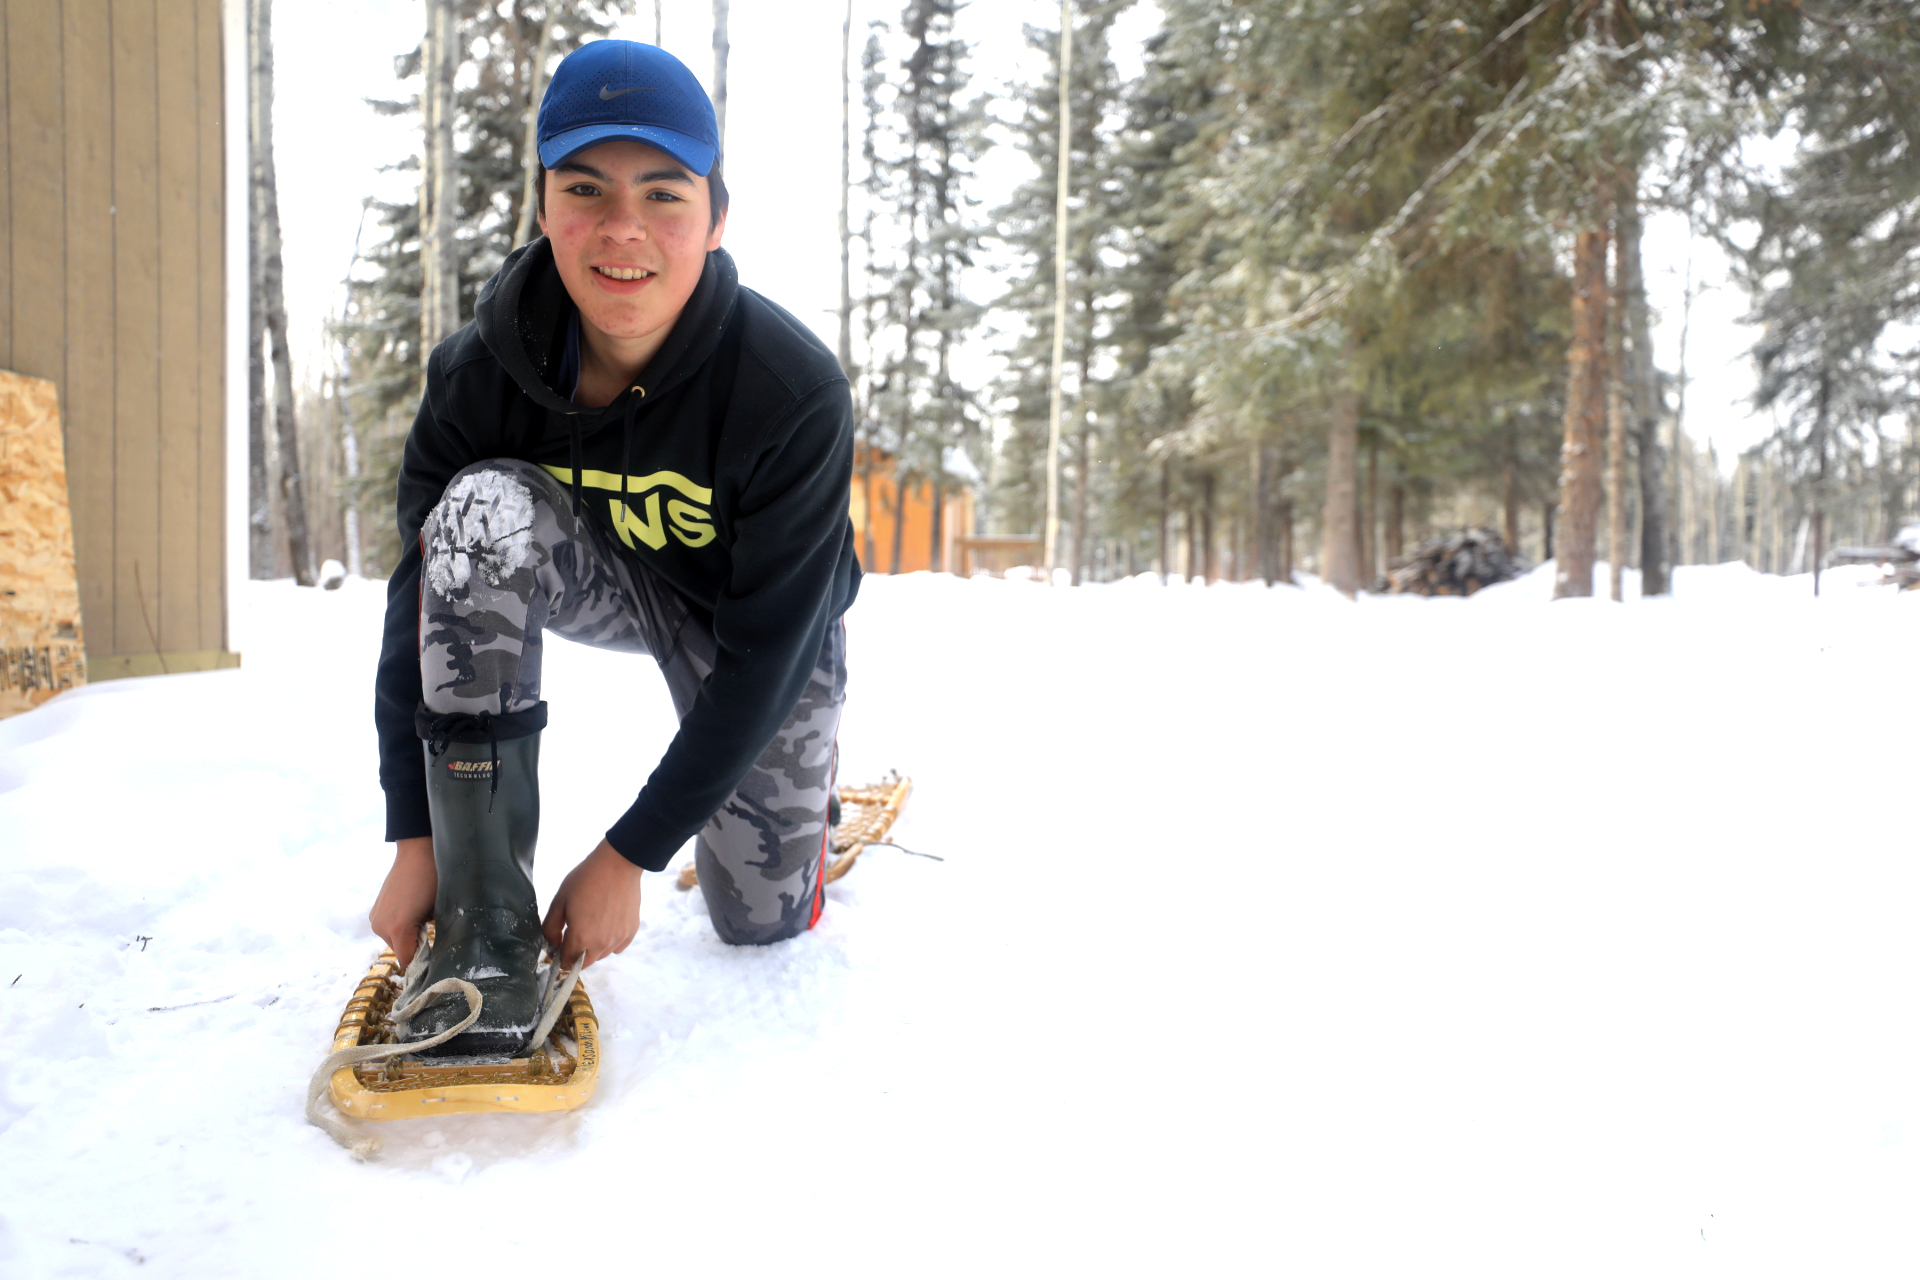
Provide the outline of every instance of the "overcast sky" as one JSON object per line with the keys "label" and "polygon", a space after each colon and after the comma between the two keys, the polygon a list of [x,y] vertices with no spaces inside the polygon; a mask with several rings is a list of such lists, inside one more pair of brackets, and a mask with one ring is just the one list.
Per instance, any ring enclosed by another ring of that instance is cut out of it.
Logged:
{"label": "overcast sky", "polygon": [[[413,90],[393,77],[393,57],[417,44],[424,21],[420,0],[333,0],[276,5],[276,147],[285,250],[287,299],[297,357],[309,362],[318,354],[321,318],[337,310],[363,201],[367,195],[402,196],[418,183],[415,175],[378,172],[418,150],[416,121],[375,116],[363,99],[406,95]],[[731,0],[727,175],[732,201],[726,244],[738,261],[743,281],[797,313],[832,346],[837,328],[841,22],[845,0]],[[1771,426],[1742,403],[1755,383],[1747,353],[1754,335],[1736,323],[1749,301],[1727,282],[1726,263],[1705,241],[1695,240],[1693,272],[1696,290],[1688,344],[1688,428],[1697,439],[1713,438],[1724,459],[1762,437]],[[975,86],[997,92],[1038,74],[1020,34],[1023,21],[1052,19],[1034,0],[977,0],[962,11],[961,34],[975,43]],[[1649,223],[1646,255],[1660,367],[1677,369],[1683,272],[1689,242],[1682,218],[1656,215]],[[705,79],[711,76],[711,6],[708,0],[665,0],[663,44]],[[988,155],[977,187],[988,208],[1001,201],[1027,170],[1024,158],[1004,147]],[[1142,3],[1117,28],[1116,52],[1126,74],[1138,71],[1138,44],[1152,29],[1155,12]],[[856,61],[868,18],[898,16],[896,1],[854,0]],[[640,14],[617,34],[652,41],[652,2],[640,0]],[[977,359],[965,367],[982,376],[990,365]]]}

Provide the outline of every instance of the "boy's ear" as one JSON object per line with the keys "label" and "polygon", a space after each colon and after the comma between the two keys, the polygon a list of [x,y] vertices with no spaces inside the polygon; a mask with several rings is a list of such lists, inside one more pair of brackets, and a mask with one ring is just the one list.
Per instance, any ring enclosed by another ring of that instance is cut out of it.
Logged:
{"label": "boy's ear", "polygon": [[729,208],[723,208],[720,212],[718,221],[713,223],[707,241],[706,248],[709,252],[720,248],[725,230]]}

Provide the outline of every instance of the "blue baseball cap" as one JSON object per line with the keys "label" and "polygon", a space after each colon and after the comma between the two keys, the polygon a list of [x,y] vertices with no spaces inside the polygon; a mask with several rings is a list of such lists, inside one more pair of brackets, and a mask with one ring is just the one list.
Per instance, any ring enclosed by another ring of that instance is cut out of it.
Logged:
{"label": "blue baseball cap", "polygon": [[550,170],[580,150],[611,139],[631,139],[660,149],[700,176],[707,176],[719,155],[718,125],[712,104],[702,85],[683,63],[656,46],[625,40],[608,39],[590,42],[566,57],[554,72],[544,94],[537,119],[538,152],[542,165]]}

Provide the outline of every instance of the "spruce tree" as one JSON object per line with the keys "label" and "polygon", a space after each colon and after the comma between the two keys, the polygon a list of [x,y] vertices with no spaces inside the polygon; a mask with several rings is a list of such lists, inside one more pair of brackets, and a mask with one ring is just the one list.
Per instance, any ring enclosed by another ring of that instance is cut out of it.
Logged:
{"label": "spruce tree", "polygon": [[[1187,492],[1183,434],[1193,421],[1193,380],[1170,368],[1150,377],[1153,356],[1180,336],[1182,320],[1175,308],[1175,291],[1184,271],[1208,268],[1221,242],[1187,216],[1195,201],[1181,168],[1186,151],[1215,123],[1216,80],[1209,74],[1210,50],[1162,31],[1147,40],[1141,80],[1125,89],[1125,124],[1114,144],[1111,214],[1119,257],[1109,282],[1115,300],[1107,313],[1115,372],[1111,433],[1110,525],[1160,568],[1163,580],[1173,571],[1173,512]],[[1254,486],[1264,504],[1258,517],[1258,545],[1270,553],[1266,568],[1279,574],[1280,521],[1286,516],[1279,485],[1292,468],[1288,453],[1267,440]]]}
{"label": "spruce tree", "polygon": [[1755,353],[1762,369],[1758,405],[1775,408],[1783,420],[1777,448],[1808,526],[1816,593],[1833,511],[1847,505],[1847,477],[1879,459],[1890,472],[1900,470],[1901,442],[1880,439],[1883,420],[1920,402],[1912,358],[1888,349],[1889,331],[1920,320],[1920,70],[1920,26],[1907,6],[1874,2],[1845,6],[1806,6],[1792,77],[1775,93],[1782,123],[1797,129],[1802,142],[1779,182],[1755,182],[1740,210],[1756,218],[1761,232],[1743,256],[1745,271],[1759,295],[1755,315],[1764,328]]}
{"label": "spruce tree", "polygon": [[[943,499],[953,481],[954,451],[973,452],[981,441],[979,406],[953,376],[955,344],[976,322],[982,309],[962,292],[962,273],[972,265],[981,235],[967,191],[975,163],[986,148],[984,101],[969,96],[968,45],[953,33],[958,0],[909,0],[900,17],[901,54],[897,80],[871,86],[870,95],[884,119],[870,147],[870,198],[890,215],[895,239],[873,247],[875,270],[887,283],[874,297],[875,381],[868,401],[869,443],[893,455],[895,498],[892,544],[882,558],[890,572],[901,564],[906,496],[922,483],[932,491],[932,563],[941,567]],[[880,62],[873,63],[869,75],[885,79]]]}

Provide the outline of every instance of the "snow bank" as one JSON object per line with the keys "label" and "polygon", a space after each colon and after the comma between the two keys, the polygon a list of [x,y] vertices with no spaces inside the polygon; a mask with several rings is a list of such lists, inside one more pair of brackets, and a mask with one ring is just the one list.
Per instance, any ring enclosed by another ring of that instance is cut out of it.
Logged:
{"label": "snow bank", "polygon": [[[833,890],[822,927],[792,944],[734,951],[714,940],[698,898],[649,875],[640,938],[587,975],[607,1036],[602,1088],[580,1113],[382,1125],[387,1159],[362,1167],[301,1120],[301,1088],[375,945],[364,917],[385,866],[369,701],[383,585],[351,579],[336,593],[253,583],[241,603],[259,643],[239,671],[93,685],[0,725],[0,1275],[316,1276],[396,1257],[438,1267],[559,1265],[593,1274],[779,1270],[846,1275],[1617,1275],[1912,1274],[1920,1177],[1912,829],[1900,803],[1911,740],[1889,671],[1912,661],[1919,600],[1826,575],[1827,595],[1727,565],[1681,571],[1671,600],[1547,604],[1540,572],[1468,600],[1342,599],[1325,588],[1170,587],[1143,580],[1075,591],[923,574],[869,581],[852,616],[843,778],[909,771],[918,785],[897,838],[941,862],[876,848]],[[554,641],[548,649],[539,888],[543,899],[639,786],[673,729],[667,697],[644,664]]]}

